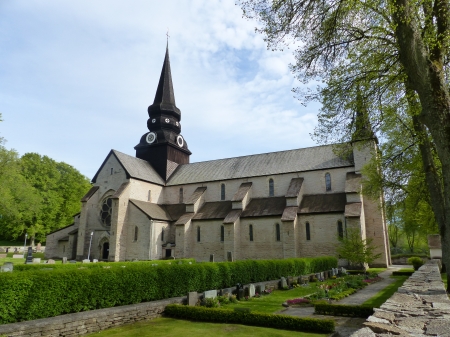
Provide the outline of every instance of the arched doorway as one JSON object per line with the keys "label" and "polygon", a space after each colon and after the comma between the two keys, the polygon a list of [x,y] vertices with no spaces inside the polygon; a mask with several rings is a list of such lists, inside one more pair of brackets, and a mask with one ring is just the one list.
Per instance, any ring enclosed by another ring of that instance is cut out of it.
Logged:
{"label": "arched doorway", "polygon": [[101,257],[102,255],[102,260],[108,260],[109,254],[109,242],[107,241],[102,244],[102,252]]}

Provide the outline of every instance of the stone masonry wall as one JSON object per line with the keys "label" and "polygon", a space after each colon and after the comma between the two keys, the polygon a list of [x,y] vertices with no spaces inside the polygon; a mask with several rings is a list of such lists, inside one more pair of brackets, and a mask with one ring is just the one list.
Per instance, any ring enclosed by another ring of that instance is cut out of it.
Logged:
{"label": "stone masonry wall", "polygon": [[78,336],[103,330],[121,325],[159,317],[167,305],[175,303],[182,303],[184,298],[180,297],[163,300],[103,309],[89,311],[30,321],[0,325],[0,335],[9,337],[22,336],[58,336],[63,337]]}
{"label": "stone masonry wall", "polygon": [[397,292],[382,305],[379,309],[375,309],[374,315],[370,316],[365,323],[367,327],[359,330],[352,335],[352,337],[368,337],[392,335],[409,336],[450,336],[450,301],[441,278],[438,260],[431,260],[424,265],[409,278]]}

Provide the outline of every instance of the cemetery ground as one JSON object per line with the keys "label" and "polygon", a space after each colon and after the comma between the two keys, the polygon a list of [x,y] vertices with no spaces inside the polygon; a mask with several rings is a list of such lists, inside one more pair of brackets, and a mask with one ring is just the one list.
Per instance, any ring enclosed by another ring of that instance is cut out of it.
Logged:
{"label": "cemetery ground", "polygon": [[[217,337],[226,336],[294,336],[328,336],[328,334],[318,334],[248,326],[232,324],[196,322],[167,318],[157,319],[119,327],[103,331],[95,334],[100,337],[145,336],[164,336],[180,332],[187,336],[202,334],[213,335]],[[280,305],[290,299],[301,298],[315,293],[321,284],[332,284],[335,280],[330,279],[321,283],[312,282],[305,286],[301,286],[287,290],[275,290],[268,295],[264,295],[259,297],[227,304],[220,307],[221,309],[240,310],[247,308],[252,312],[286,314],[300,317],[333,318],[336,322],[336,328],[343,337],[360,328],[365,320],[364,318],[337,317],[329,316],[315,315],[313,307],[294,306],[285,309]],[[383,280],[365,287],[352,295],[334,303],[341,304],[345,302],[370,306],[378,307],[392,295],[409,276],[388,276],[394,271],[400,268],[389,268],[388,270],[382,269],[370,270],[383,275]]]}

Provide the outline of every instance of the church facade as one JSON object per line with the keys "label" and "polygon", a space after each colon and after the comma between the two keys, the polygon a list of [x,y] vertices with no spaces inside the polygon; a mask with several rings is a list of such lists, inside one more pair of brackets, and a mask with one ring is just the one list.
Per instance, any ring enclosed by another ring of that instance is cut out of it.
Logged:
{"label": "church facade", "polygon": [[358,228],[363,238],[372,238],[381,257],[373,263],[377,266],[387,266],[390,262],[389,245],[381,195],[376,201],[361,194],[361,168],[376,154],[377,144],[373,138],[355,141],[348,145],[351,149],[351,155],[344,159],[337,156],[330,145],[194,163],[189,162],[190,151],[186,141],[181,134],[181,113],[175,103],[168,50],[167,50],[154,102],[148,109],[147,131],[135,147],[136,157],[113,150],[109,153],[92,180],[93,187],[81,200],[81,212],[74,217],[74,223],[47,235],[46,258],[91,259],[114,261],[137,260],[153,260],[165,258],[194,258],[198,261],[219,261],[249,259],[272,259],[298,257],[335,256],[337,244],[348,228]]}

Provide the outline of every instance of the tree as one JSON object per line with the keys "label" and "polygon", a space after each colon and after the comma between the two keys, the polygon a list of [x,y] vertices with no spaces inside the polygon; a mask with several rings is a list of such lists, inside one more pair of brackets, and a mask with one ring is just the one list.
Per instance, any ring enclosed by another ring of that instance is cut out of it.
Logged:
{"label": "tree", "polygon": [[381,254],[374,254],[377,247],[372,244],[373,240],[370,238],[366,239],[362,239],[360,230],[356,228],[348,228],[345,235],[341,238],[336,250],[340,257],[348,260],[350,265],[353,266],[363,267],[367,264],[369,264],[381,256]]}
{"label": "tree", "polygon": [[[355,123],[355,113],[360,105],[364,105],[374,126],[378,127],[397,118],[398,123],[406,122],[414,136],[414,144],[419,150],[434,216],[439,226],[443,248],[443,263],[450,267],[450,96],[448,86],[449,15],[450,7],[448,0],[411,1],[407,0],[369,0],[365,1],[349,0],[250,0],[241,2],[246,17],[254,17],[263,23],[259,31],[264,34],[269,47],[275,48],[296,39],[301,40],[295,53],[296,63],[291,67],[299,79],[305,82],[320,80],[327,84],[312,92],[300,93],[306,99],[320,99],[324,104],[319,118],[319,134],[327,141],[329,137],[327,131],[348,140]],[[357,98],[359,93],[363,93],[362,100]],[[439,165],[435,166],[434,153]],[[400,185],[406,181],[400,177]]]}

